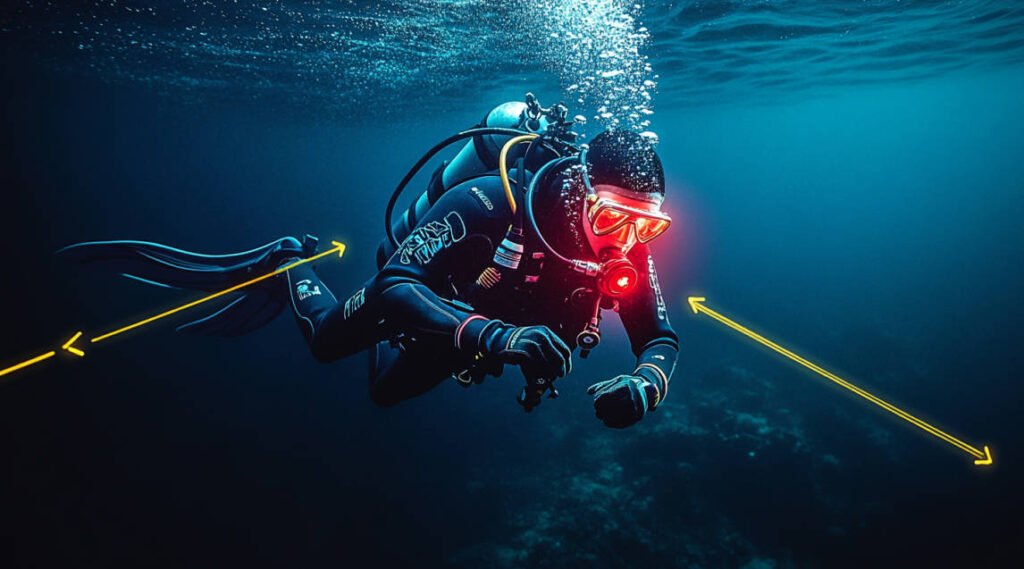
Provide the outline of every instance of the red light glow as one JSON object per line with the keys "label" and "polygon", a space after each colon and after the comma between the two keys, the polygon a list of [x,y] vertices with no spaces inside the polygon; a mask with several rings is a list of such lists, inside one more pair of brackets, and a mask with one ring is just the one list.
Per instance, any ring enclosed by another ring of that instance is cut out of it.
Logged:
{"label": "red light glow", "polygon": [[612,296],[620,296],[628,293],[634,289],[636,284],[638,275],[636,269],[624,261],[615,266],[608,268],[602,276],[599,282],[599,287],[603,293]]}

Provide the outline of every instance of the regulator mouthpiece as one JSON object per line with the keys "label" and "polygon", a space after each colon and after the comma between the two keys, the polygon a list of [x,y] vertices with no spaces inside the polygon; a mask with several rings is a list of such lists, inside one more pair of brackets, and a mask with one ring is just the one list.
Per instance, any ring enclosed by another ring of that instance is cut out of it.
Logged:
{"label": "regulator mouthpiece", "polygon": [[576,260],[571,261],[572,269],[589,277],[596,278],[599,291],[604,295],[612,297],[620,297],[632,291],[638,283],[639,277],[638,271],[620,249],[607,249],[601,252],[601,264],[590,261]]}
{"label": "regulator mouthpiece", "polygon": [[598,278],[598,287],[602,294],[612,297],[620,297],[634,290],[639,281],[639,273],[632,263],[627,259],[622,251],[617,249],[605,249],[601,255],[602,262]]}

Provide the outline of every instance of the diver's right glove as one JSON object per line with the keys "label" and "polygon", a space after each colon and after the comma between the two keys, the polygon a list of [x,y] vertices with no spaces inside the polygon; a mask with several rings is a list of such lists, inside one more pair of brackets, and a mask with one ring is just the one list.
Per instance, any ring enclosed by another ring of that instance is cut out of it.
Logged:
{"label": "diver's right glove", "polygon": [[571,369],[571,349],[550,328],[543,326],[516,327],[497,320],[490,320],[474,314],[461,324],[456,334],[456,347],[475,349],[486,358],[493,358],[505,364],[519,365],[528,377],[545,379],[550,381],[568,374]]}
{"label": "diver's right glove", "polygon": [[571,371],[571,350],[555,333],[545,326],[512,327],[508,326],[493,335],[486,341],[484,353],[494,356],[504,363],[519,365],[524,371],[525,375],[553,380],[558,377],[563,377]]}

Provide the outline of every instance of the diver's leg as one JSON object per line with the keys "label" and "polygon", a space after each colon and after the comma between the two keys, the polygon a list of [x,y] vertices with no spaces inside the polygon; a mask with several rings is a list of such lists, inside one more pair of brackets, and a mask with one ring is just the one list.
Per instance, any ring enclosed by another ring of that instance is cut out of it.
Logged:
{"label": "diver's leg", "polygon": [[432,389],[451,376],[460,363],[460,358],[454,354],[445,354],[446,346],[432,345],[437,342],[420,343],[401,348],[387,341],[382,341],[369,351],[369,389],[371,400],[376,404],[383,407],[389,407],[408,399],[421,395]]}
{"label": "diver's leg", "polygon": [[458,369],[465,369],[469,364],[465,355],[456,353],[454,346],[446,337],[426,336],[416,339],[409,336],[402,336],[393,342],[384,339],[390,334],[381,323],[387,303],[386,295],[366,291],[373,291],[372,281],[342,303],[337,300],[311,267],[303,265],[286,272],[291,303],[299,326],[315,358],[321,361],[332,361],[368,348],[370,359],[369,388],[371,400],[379,406],[388,407],[427,392],[452,375]]}
{"label": "diver's leg", "polygon": [[304,265],[287,271],[286,276],[292,308],[301,331],[316,359],[320,361],[333,361],[369,348],[382,337],[383,331],[379,323],[381,317],[369,310],[358,310],[363,305],[365,286],[344,304],[340,303],[311,267]]}

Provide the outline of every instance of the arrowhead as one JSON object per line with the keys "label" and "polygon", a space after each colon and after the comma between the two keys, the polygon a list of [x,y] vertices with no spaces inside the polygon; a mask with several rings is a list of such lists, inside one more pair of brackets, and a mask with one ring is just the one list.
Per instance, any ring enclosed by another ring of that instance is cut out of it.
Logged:
{"label": "arrowhead", "polygon": [[993,459],[989,448],[986,444],[983,448],[984,448],[984,458],[975,460],[974,463],[976,465],[983,466],[987,466],[993,464]]}
{"label": "arrowhead", "polygon": [[698,313],[700,305],[706,300],[704,297],[698,297],[692,296],[688,298],[688,302],[691,308],[695,314]]}
{"label": "arrowhead", "polygon": [[337,241],[332,241],[332,243],[338,251],[338,258],[342,257],[345,251],[346,247],[345,245]]}
{"label": "arrowhead", "polygon": [[84,351],[72,345],[84,334],[80,331],[77,333],[61,346],[61,349],[79,357],[84,357],[85,353]]}

